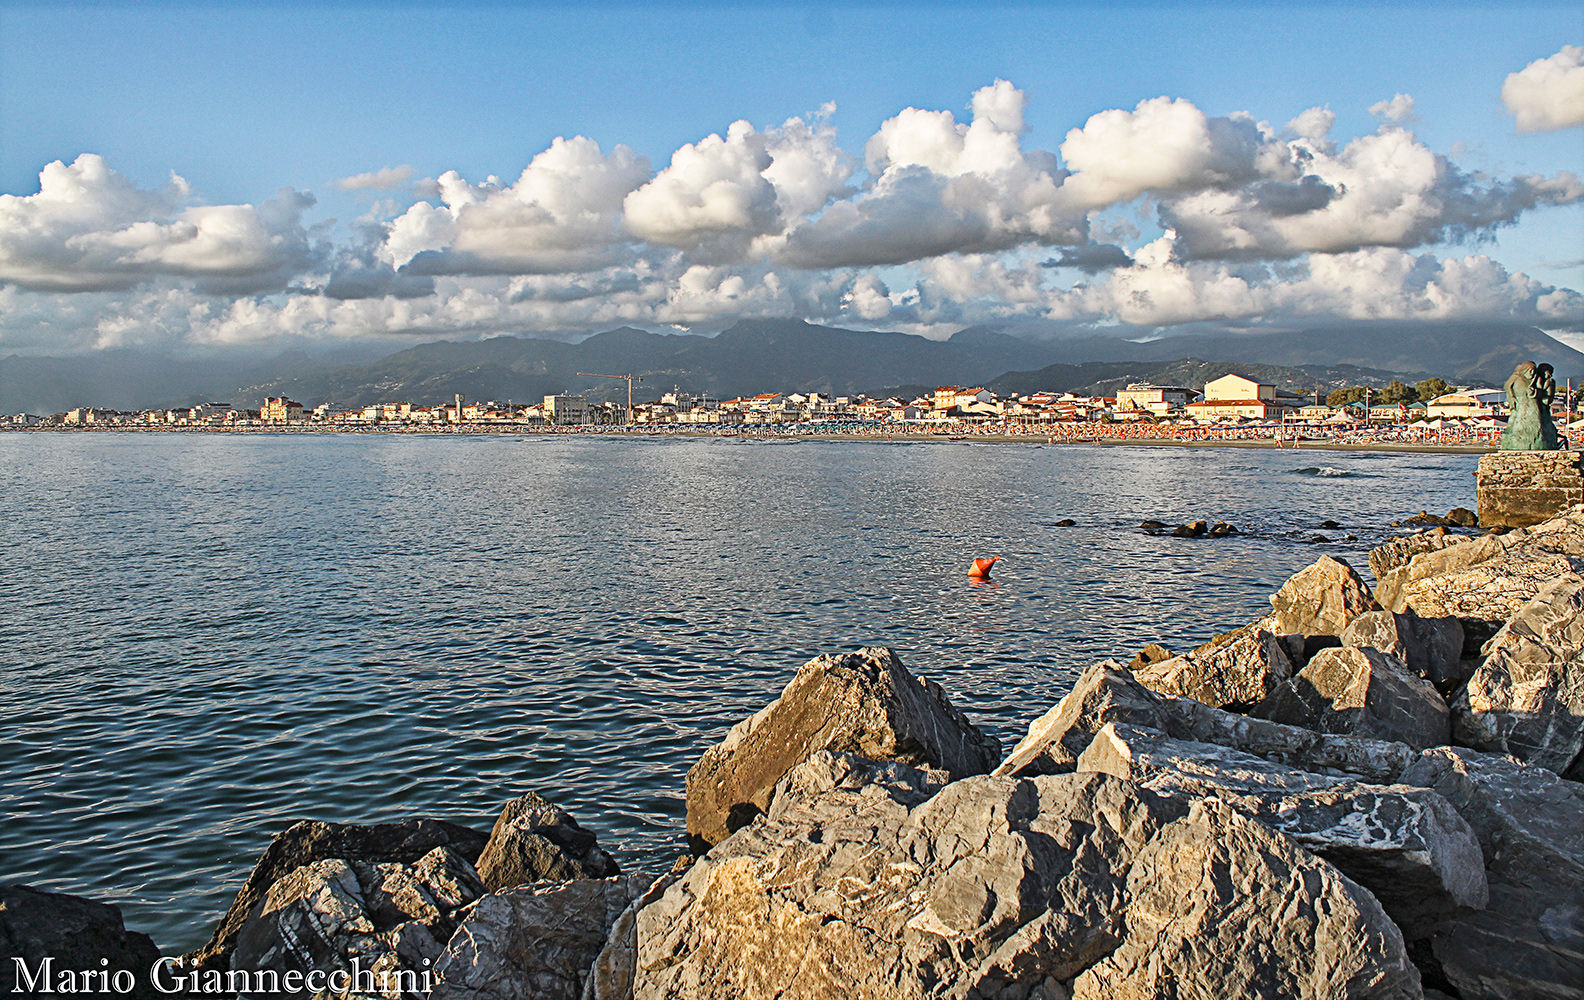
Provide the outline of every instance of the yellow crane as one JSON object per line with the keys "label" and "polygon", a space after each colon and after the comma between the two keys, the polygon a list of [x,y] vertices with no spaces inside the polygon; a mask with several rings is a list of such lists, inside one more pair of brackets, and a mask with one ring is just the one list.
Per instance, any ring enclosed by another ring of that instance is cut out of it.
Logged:
{"label": "yellow crane", "polygon": [[578,372],[577,375],[585,377],[597,377],[624,380],[627,382],[627,391],[628,395],[626,417],[626,423],[631,425],[633,421],[632,387],[634,382],[643,382],[643,377],[630,374],[621,375],[600,373]]}

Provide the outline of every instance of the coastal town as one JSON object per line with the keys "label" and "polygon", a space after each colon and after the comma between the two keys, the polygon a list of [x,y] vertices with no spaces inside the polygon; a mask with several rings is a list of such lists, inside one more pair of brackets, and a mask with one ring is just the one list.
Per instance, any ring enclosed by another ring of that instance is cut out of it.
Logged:
{"label": "coastal town", "polygon": [[[772,434],[1047,436],[1053,440],[1130,439],[1328,441],[1490,445],[1499,436],[1507,415],[1503,389],[1487,387],[1455,387],[1435,378],[1410,386],[1395,381],[1382,389],[1352,388],[1301,398],[1235,372],[1207,382],[1203,389],[1135,382],[1107,396],[1052,391],[999,395],[984,387],[944,386],[910,398],[770,392],[719,400],[674,389],[655,400],[628,404],[598,401],[579,393],[551,394],[536,402],[469,401],[460,396],[433,406],[397,400],[343,409],[326,402],[310,409],[286,396],[265,398],[257,409],[221,402],[134,411],[82,407],[50,415],[18,414],[0,418],[0,427],[15,430],[123,430],[473,432],[505,431]],[[1554,421],[1569,434],[1584,431],[1571,386],[1554,404]]]}

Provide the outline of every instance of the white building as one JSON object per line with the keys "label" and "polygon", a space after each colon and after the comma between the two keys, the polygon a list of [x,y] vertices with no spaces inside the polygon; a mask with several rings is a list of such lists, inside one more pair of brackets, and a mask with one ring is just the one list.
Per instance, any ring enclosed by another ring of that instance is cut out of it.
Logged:
{"label": "white building", "polygon": [[591,414],[587,397],[579,394],[557,394],[545,396],[543,403],[545,418],[550,423],[560,425],[582,425],[590,422]]}

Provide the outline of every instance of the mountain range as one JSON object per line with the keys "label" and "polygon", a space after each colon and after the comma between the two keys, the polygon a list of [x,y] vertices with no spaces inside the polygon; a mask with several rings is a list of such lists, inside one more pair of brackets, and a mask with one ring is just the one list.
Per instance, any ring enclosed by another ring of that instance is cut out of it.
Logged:
{"label": "mountain range", "polygon": [[583,372],[642,375],[636,398],[653,399],[672,387],[717,398],[772,391],[876,394],[942,384],[985,384],[1001,392],[1048,390],[1109,392],[1128,382],[1145,380],[1200,388],[1209,379],[1236,369],[1300,394],[1350,384],[1381,385],[1391,377],[1412,381],[1435,375],[1454,383],[1500,385],[1519,360],[1551,362],[1559,378],[1584,379],[1584,355],[1532,327],[1509,323],[1376,323],[1276,332],[1199,331],[1138,341],[1096,334],[1015,336],[992,328],[967,328],[940,342],[904,333],[854,331],[789,320],[743,320],[714,336],[656,334],[628,327],[599,333],[575,343],[542,338],[503,336],[481,341],[424,343],[374,360],[334,363],[299,352],[268,359],[184,361],[130,349],[69,358],[11,357],[0,359],[0,412],[50,413],[85,404],[126,410],[220,400],[255,409],[266,396],[286,395],[311,407],[325,401],[339,407],[393,400],[433,403],[453,398],[529,401],[554,392],[580,392],[596,399],[626,398],[622,381],[578,375]]}

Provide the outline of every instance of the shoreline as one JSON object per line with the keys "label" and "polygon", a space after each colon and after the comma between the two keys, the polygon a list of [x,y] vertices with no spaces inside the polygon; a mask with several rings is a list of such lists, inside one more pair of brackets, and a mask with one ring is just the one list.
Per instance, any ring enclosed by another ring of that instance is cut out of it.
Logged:
{"label": "shoreline", "polygon": [[738,432],[691,430],[595,431],[465,425],[460,428],[307,427],[301,426],[214,427],[4,427],[0,433],[86,433],[252,435],[323,435],[457,436],[578,437],[735,439],[794,442],[804,440],[888,444],[1032,444],[1044,446],[1219,448],[1244,448],[1300,451],[1322,451],[1484,455],[1498,450],[1488,445],[1468,443],[1421,443],[1397,441],[1351,442],[1311,439],[1291,444],[1268,438],[1183,439],[1118,437],[1109,435],[1053,440],[1049,434],[992,434],[791,432]]}

